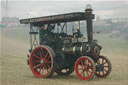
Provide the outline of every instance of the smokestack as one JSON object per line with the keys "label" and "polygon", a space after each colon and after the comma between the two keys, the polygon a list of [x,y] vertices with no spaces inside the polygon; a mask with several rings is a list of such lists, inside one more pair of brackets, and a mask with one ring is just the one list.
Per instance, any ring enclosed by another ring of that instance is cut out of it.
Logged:
{"label": "smokestack", "polygon": [[93,40],[93,32],[92,19],[94,18],[94,14],[93,16],[92,11],[93,11],[90,4],[88,4],[85,10],[86,16],[87,14],[86,18],[87,28],[87,32],[88,42],[92,42]]}

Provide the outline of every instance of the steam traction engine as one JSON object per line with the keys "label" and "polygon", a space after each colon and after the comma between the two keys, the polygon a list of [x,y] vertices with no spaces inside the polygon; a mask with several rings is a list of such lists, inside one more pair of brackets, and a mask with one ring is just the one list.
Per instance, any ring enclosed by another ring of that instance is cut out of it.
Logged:
{"label": "steam traction engine", "polygon": [[[91,8],[87,8],[84,12],[77,12],[65,14],[51,16],[32,18],[19,20],[21,24],[30,24],[30,33],[29,31],[30,36],[31,48],[29,49],[30,55],[28,55],[28,63],[30,66],[31,70],[36,77],[43,78],[47,78],[52,76],[55,71],[58,75],[68,75],[75,71],[77,76],[81,79],[84,80],[88,80],[92,79],[95,74],[98,77],[104,78],[108,76],[110,74],[111,70],[111,64],[108,58],[100,55],[100,51],[102,48],[97,42],[97,41],[93,39],[92,19],[94,19],[94,14],[92,14],[92,10]],[[81,20],[86,20],[87,30],[87,40],[86,42],[82,40],[80,41],[81,38],[85,35],[81,33],[80,26],[80,21],[83,21]],[[73,26],[72,31],[73,29],[72,34],[68,34],[68,29],[72,29],[71,28],[67,28],[67,24],[68,22],[72,22],[74,21],[78,21],[77,28],[77,30],[78,31],[74,32],[75,28]],[[39,34],[39,38],[37,37]]]}

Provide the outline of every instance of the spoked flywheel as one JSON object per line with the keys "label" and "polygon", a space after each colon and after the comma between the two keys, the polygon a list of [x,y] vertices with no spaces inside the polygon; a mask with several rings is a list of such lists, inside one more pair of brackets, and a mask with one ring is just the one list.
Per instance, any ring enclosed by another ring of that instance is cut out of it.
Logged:
{"label": "spoked flywheel", "polygon": [[42,45],[44,46],[40,46],[34,49],[31,54],[30,59],[30,67],[33,73],[36,77],[42,78],[46,78],[51,76],[54,72],[54,59],[53,50],[52,53],[50,48],[49,50],[49,47]]}
{"label": "spoked flywheel", "polygon": [[107,57],[103,56],[99,56],[99,57],[96,64],[96,71],[95,75],[98,77],[103,78],[107,77],[111,72],[112,68],[111,62],[110,61]]}
{"label": "spoked flywheel", "polygon": [[95,73],[95,64],[93,60],[91,58],[83,56],[83,57],[78,58],[75,64],[75,71],[78,77],[83,80],[88,80],[92,79]]}
{"label": "spoked flywheel", "polygon": [[74,66],[68,66],[70,67],[66,67],[62,69],[56,71],[57,74],[60,75],[66,75],[67,76],[74,72]]}

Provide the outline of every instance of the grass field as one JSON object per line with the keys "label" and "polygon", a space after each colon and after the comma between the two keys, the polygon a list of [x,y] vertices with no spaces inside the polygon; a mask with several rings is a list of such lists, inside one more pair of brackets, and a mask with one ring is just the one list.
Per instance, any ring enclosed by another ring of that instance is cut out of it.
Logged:
{"label": "grass field", "polygon": [[110,75],[106,78],[99,78],[95,77],[90,81],[85,81],[78,79],[75,73],[75,71],[72,75],[68,76],[59,76],[55,74],[54,75],[52,78],[46,79],[36,78],[32,73],[29,67],[26,63],[26,56],[28,52],[29,46],[29,35],[27,34],[29,30],[30,29],[24,28],[18,28],[20,29],[12,28],[7,28],[3,29],[0,29],[1,33],[1,42],[0,40],[1,45],[0,68],[0,85],[128,85],[128,41],[126,41],[121,38],[109,38],[108,35],[104,34],[95,35],[99,42],[103,47],[101,54],[106,56],[111,60],[112,64],[112,71]]}

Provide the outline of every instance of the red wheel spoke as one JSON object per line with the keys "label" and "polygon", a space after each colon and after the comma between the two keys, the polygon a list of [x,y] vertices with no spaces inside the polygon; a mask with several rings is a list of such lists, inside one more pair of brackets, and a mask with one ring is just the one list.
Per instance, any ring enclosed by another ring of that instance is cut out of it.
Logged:
{"label": "red wheel spoke", "polygon": [[83,77],[85,77],[85,74],[83,70]]}
{"label": "red wheel spoke", "polygon": [[82,59],[81,61],[80,61],[82,66],[84,66]]}
{"label": "red wheel spoke", "polygon": [[87,65],[87,60],[83,60],[85,65],[86,63]]}
{"label": "red wheel spoke", "polygon": [[40,57],[34,54],[33,56],[39,59],[40,59]]}
{"label": "red wheel spoke", "polygon": [[40,67],[39,74],[41,72],[42,64]]}
{"label": "red wheel spoke", "polygon": [[47,67],[44,65],[44,69],[45,68],[47,72],[49,72]]}
{"label": "red wheel spoke", "polygon": [[47,56],[47,58],[44,58],[48,60],[49,58],[50,60],[50,56]]}
{"label": "red wheel spoke", "polygon": [[87,71],[91,73],[91,71],[89,70]]}
{"label": "red wheel spoke", "polygon": [[85,64],[86,64],[87,67],[89,65],[89,61],[87,59]]}
{"label": "red wheel spoke", "polygon": [[39,64],[33,67],[35,69],[41,65],[42,64]]}
{"label": "red wheel spoke", "polygon": [[50,70],[50,67],[47,63],[46,65]]}
{"label": "red wheel spoke", "polygon": [[89,74],[87,70],[86,72],[89,77]]}
{"label": "red wheel spoke", "polygon": [[44,58],[46,59],[47,55],[48,57],[48,52],[47,52]]}
{"label": "red wheel spoke", "polygon": [[87,62],[85,66],[88,66],[90,64],[88,63]]}
{"label": "red wheel spoke", "polygon": [[80,74],[82,77],[83,73],[83,69],[82,72]]}
{"label": "red wheel spoke", "polygon": [[88,67],[88,69],[92,69],[92,65],[91,67]]}
{"label": "red wheel spoke", "polygon": [[43,58],[41,52],[40,53],[40,57]]}
{"label": "red wheel spoke", "polygon": [[44,53],[43,48],[41,48],[41,50],[43,54],[43,56],[45,56]]}
{"label": "red wheel spoke", "polygon": [[42,74],[45,68],[43,67],[42,72]]}
{"label": "red wheel spoke", "polygon": [[46,63],[51,63],[51,61],[46,61]]}
{"label": "red wheel spoke", "polygon": [[40,61],[36,61],[34,62],[40,63]]}

